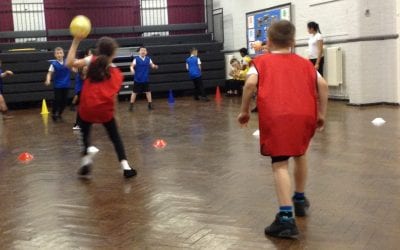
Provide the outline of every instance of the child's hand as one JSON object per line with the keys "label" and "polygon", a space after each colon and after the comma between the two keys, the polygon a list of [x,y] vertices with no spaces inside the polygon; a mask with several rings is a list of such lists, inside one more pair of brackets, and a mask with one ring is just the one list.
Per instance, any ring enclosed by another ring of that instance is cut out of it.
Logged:
{"label": "child's hand", "polygon": [[8,70],[3,73],[7,73],[5,74],[12,76],[10,75],[14,75],[14,73],[12,71]]}
{"label": "child's hand", "polygon": [[47,86],[51,85],[50,84],[50,81],[48,81],[46,80],[44,84]]}
{"label": "child's hand", "polygon": [[157,69],[156,70],[160,67],[159,66],[154,64],[153,67],[153,69]]}
{"label": "child's hand", "polygon": [[320,131],[320,132],[324,130],[325,124],[325,117],[319,114],[318,113],[317,124],[318,131]]}
{"label": "child's hand", "polygon": [[250,118],[250,114],[247,112],[242,112],[238,115],[237,119],[239,123],[241,126],[242,127],[246,127],[248,122]]}

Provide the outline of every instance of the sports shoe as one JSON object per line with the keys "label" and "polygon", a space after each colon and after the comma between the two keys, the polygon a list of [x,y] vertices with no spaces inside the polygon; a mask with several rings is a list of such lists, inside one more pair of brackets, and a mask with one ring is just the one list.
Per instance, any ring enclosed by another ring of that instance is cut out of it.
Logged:
{"label": "sports shoe", "polygon": [[302,200],[294,199],[294,198],[292,199],[294,206],[294,208],[295,216],[302,217],[306,216],[308,214],[308,210],[310,206],[310,202],[309,201],[306,197]]}
{"label": "sports shoe", "polygon": [[133,110],[134,104],[132,103],[129,104],[129,109],[128,109],[131,113]]}
{"label": "sports shoe", "polygon": [[152,104],[153,103],[148,103],[148,110],[154,110],[154,108]]}
{"label": "sports shoe", "polygon": [[137,175],[137,171],[136,170],[131,168],[130,170],[123,170],[123,174],[125,178],[129,178],[133,177]]}
{"label": "sports shoe", "polygon": [[74,125],[72,129],[75,130],[80,130],[80,126],[79,125],[75,125],[75,127]]}
{"label": "sports shoe", "polygon": [[265,228],[265,234],[269,236],[284,238],[295,238],[297,237],[299,233],[294,218],[283,218],[278,215],[280,214],[277,214],[274,222],[269,226]]}
{"label": "sports shoe", "polygon": [[81,160],[81,166],[78,170],[78,175],[82,176],[86,176],[90,174],[91,172],[92,165],[93,161],[93,155],[87,154],[88,155],[84,155]]}
{"label": "sports shoe", "polygon": [[78,175],[81,176],[88,176],[91,172],[91,168],[92,168],[91,164],[86,165],[82,166],[81,166],[78,171]]}
{"label": "sports shoe", "polygon": [[209,102],[210,100],[207,96],[203,96],[199,98],[201,99],[200,100],[205,102]]}

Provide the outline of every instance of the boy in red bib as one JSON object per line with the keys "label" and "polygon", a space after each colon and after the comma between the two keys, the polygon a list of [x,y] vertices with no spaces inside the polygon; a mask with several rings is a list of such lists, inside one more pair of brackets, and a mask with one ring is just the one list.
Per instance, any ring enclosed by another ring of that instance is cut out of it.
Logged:
{"label": "boy in red bib", "polygon": [[[290,48],[294,46],[295,30],[293,24],[287,21],[279,21],[271,26],[268,31],[268,46],[271,52],[258,57],[253,61],[253,65],[248,72],[248,77],[244,88],[241,112],[237,118],[241,125],[246,125],[250,116],[249,107],[252,94],[258,90],[257,103],[259,115],[260,143],[261,155],[272,157],[272,166],[280,209],[275,220],[270,226],[265,229],[265,234],[277,237],[296,237],[298,232],[293,213],[293,205],[296,216],[305,216],[310,204],[304,193],[307,175],[306,152],[316,129],[323,129],[326,111],[328,95],[328,89],[326,81],[318,74],[310,62],[292,53]],[[295,194],[291,198],[291,182],[288,170],[288,161],[290,157],[294,157],[295,165],[294,177],[295,181]]]}
{"label": "boy in red bib", "polygon": [[122,141],[118,131],[116,122],[114,117],[116,97],[121,87],[123,80],[123,76],[121,72],[112,62],[115,56],[118,47],[114,39],[107,37],[100,38],[97,44],[97,56],[91,56],[78,60],[75,57],[81,38],[75,37],[69,50],[66,63],[68,67],[81,68],[88,66],[88,72],[81,91],[80,103],[78,112],[84,147],[82,161],[78,174],[84,176],[90,174],[94,156],[88,153],[88,148],[90,144],[89,137],[92,124],[99,123],[105,127],[110,139],[113,143],[125,177],[129,178],[136,175],[136,170],[129,166]]}

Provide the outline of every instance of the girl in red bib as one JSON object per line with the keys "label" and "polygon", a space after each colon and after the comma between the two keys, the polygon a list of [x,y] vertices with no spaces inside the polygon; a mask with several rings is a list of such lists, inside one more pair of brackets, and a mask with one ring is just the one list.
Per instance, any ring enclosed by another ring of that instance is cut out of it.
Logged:
{"label": "girl in red bib", "polygon": [[[291,53],[291,49],[294,45],[295,27],[289,21],[280,21],[273,24],[268,31],[268,46],[271,52],[260,56],[253,60],[253,64],[248,73],[248,77],[244,88],[241,112],[237,118],[241,125],[246,125],[250,117],[249,106],[252,95],[257,89],[257,104],[259,115],[260,143],[261,154],[272,158],[272,165],[280,209],[275,220],[270,226],[265,229],[265,234],[277,237],[294,237],[298,235],[297,227],[294,219],[293,208],[296,216],[305,216],[310,203],[304,194],[307,172],[306,158],[305,154],[316,129],[322,129],[324,125],[328,94],[327,84],[309,61]],[[295,165],[295,194],[291,198],[291,183],[288,168],[288,161],[289,157],[294,157]]]}
{"label": "girl in red bib", "polygon": [[78,174],[85,176],[90,174],[93,161],[93,155],[88,153],[88,148],[90,144],[89,137],[92,124],[99,123],[105,127],[117,153],[125,177],[129,178],[136,175],[136,171],[129,166],[122,141],[119,134],[114,116],[116,98],[123,82],[123,76],[121,72],[112,62],[116,53],[117,45],[113,38],[106,37],[100,38],[97,44],[97,56],[90,56],[80,60],[76,60],[75,55],[80,42],[83,39],[75,37],[68,53],[67,62],[67,67],[83,68],[81,67],[88,66],[87,78],[85,80],[81,91],[80,102],[78,113],[80,120],[81,131],[84,145],[82,162]]}

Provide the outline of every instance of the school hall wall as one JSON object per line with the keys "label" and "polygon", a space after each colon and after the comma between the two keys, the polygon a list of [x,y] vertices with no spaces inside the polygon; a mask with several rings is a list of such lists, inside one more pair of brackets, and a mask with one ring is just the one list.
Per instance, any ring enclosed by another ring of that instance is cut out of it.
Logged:
{"label": "school hall wall", "polygon": [[[399,10],[400,0],[388,0],[382,1],[364,0],[292,0],[292,20],[297,27],[296,42],[296,53],[304,56],[308,39],[306,24],[310,21],[315,21],[319,23],[325,42],[329,43],[324,47],[339,47],[343,50],[344,61],[343,65],[344,77],[344,83],[338,87],[330,87],[330,93],[331,97],[342,99],[348,99],[351,104],[364,104],[385,102],[390,103],[400,103],[400,75],[399,71],[400,59],[400,44],[398,36],[400,32]],[[225,38],[224,49],[228,54],[246,46],[246,24],[245,13],[290,2],[276,0],[261,1],[257,0],[238,1],[221,0],[214,0],[214,8],[224,8],[224,34]],[[346,41],[349,39],[357,40],[352,42]]]}

